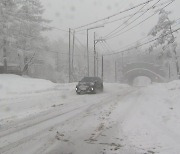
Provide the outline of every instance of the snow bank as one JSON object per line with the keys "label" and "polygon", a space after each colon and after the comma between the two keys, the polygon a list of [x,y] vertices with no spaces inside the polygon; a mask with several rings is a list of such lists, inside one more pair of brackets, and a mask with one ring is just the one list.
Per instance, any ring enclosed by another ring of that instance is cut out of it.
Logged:
{"label": "snow bank", "polygon": [[73,100],[72,96],[76,96],[75,89],[75,84],[77,83],[64,84],[54,83],[50,81],[42,79],[38,79],[13,75],[9,75],[1,74],[0,77],[0,125],[5,122],[5,123],[19,119],[22,119],[31,115],[39,114],[39,113],[52,109],[52,107],[60,106],[64,104],[67,99],[68,98]]}
{"label": "snow bank", "polygon": [[136,101],[134,106],[131,112],[131,116],[124,121],[123,126],[124,133],[129,136],[129,141],[138,149],[145,149],[151,151],[154,153],[168,154],[172,153],[175,154],[180,152],[179,143],[180,145],[180,111],[179,113],[180,107],[180,81],[173,81],[168,83],[154,84],[147,87],[142,88],[137,92],[132,95],[127,101],[126,103]]}
{"label": "snow bank", "polygon": [[3,98],[9,95],[22,94],[34,93],[51,90],[52,89],[54,88],[55,84],[50,81],[46,80],[38,79],[36,79],[14,75],[1,74],[0,77],[0,98]]}

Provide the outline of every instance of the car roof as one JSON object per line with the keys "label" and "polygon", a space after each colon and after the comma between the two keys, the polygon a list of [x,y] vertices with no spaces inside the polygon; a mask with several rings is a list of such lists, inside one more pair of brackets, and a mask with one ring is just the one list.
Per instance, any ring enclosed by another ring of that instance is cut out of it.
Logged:
{"label": "car roof", "polygon": [[97,80],[98,81],[102,81],[100,77],[85,77],[81,80],[85,80],[89,81],[87,80],[93,81]]}

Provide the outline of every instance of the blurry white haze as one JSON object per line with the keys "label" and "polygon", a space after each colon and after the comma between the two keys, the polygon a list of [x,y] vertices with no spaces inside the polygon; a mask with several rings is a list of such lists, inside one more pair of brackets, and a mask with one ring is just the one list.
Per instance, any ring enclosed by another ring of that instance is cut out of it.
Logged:
{"label": "blurry white haze", "polygon": [[[180,78],[180,0],[175,0],[0,0],[0,154],[180,154],[180,149]],[[81,80],[84,76],[97,77],[95,81],[87,82]],[[102,92],[97,92],[97,88],[101,88]],[[99,84],[99,80],[104,83]],[[91,94],[84,92],[93,92]]]}

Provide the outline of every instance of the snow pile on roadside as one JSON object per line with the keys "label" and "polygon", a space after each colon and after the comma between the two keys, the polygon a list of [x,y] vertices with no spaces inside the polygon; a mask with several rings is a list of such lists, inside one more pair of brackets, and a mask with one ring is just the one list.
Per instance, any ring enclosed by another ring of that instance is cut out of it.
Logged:
{"label": "snow pile on roadside", "polygon": [[174,153],[172,154],[180,153],[180,146],[179,148],[180,140],[180,109],[180,81],[174,81],[169,83],[155,84],[148,87],[145,87],[136,92],[128,99],[126,103],[131,102],[134,98],[135,104],[131,111],[131,116],[126,118],[123,124],[123,130],[129,138],[129,142],[133,144],[137,149],[142,149],[143,153],[145,148],[148,153],[158,153],[167,154]]}
{"label": "snow pile on roadside", "polygon": [[75,83],[66,84],[54,83],[50,81],[42,79],[38,79],[13,75],[9,74],[9,75],[2,74],[4,75],[0,75],[0,122],[1,124],[5,122],[14,121],[18,119],[22,119],[31,115],[33,115],[38,114],[47,110],[52,109],[52,107],[60,106],[63,105],[68,98],[73,100],[73,96],[77,96],[75,94]]}
{"label": "snow pile on roadside", "polygon": [[10,75],[5,74],[1,74],[0,77],[0,98],[3,98],[7,96],[8,95],[20,94],[35,93],[39,92],[46,91],[50,90],[54,88],[55,84],[50,81],[41,79],[36,79],[23,77],[21,76],[14,75],[8,74]]}

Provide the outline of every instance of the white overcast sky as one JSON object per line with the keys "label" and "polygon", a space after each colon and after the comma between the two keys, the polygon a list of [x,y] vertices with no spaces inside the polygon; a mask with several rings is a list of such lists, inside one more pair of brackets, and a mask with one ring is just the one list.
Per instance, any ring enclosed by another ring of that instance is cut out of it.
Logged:
{"label": "white overcast sky", "polygon": [[[97,20],[111,15],[143,2],[148,0],[41,0],[44,7],[46,9],[44,14],[45,18],[52,20],[51,25],[62,29],[68,30],[68,28],[73,28],[92,22]],[[158,14],[152,18],[134,29],[114,39],[107,41],[113,50],[121,47],[137,40],[147,35],[150,29],[154,26],[158,19]],[[171,19],[175,19],[180,18],[180,0],[176,0],[166,9],[172,11]],[[122,24],[122,20],[113,24],[109,24],[104,27],[106,28],[101,28],[95,30],[98,36],[103,36],[110,32],[119,25]],[[61,38],[68,42],[68,34],[57,30],[49,33],[49,38],[53,39]],[[85,32],[77,35],[80,41],[84,44],[86,43],[86,39]],[[111,20],[119,18],[129,14],[136,13],[137,9],[125,14],[121,14],[121,15],[111,19]],[[154,11],[150,11],[141,18],[135,24],[146,18],[151,15]],[[152,5],[159,0],[155,0],[150,3],[147,7]],[[90,40],[92,40],[93,30],[90,33]],[[158,3],[166,2],[168,0],[162,0]]]}

